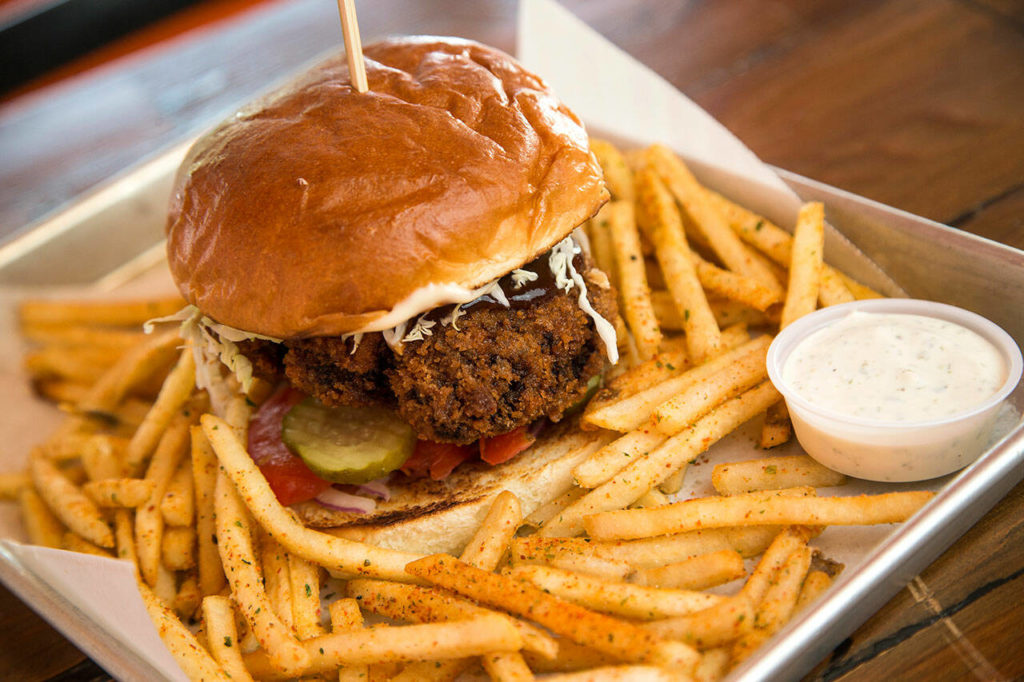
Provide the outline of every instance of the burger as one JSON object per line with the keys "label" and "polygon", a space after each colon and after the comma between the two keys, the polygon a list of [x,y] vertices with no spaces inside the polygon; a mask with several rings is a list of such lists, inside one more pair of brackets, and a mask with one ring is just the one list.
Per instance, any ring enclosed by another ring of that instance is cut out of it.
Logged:
{"label": "burger", "polygon": [[583,126],[540,79],[502,52],[471,41],[434,36],[383,40],[364,49],[369,92],[354,90],[343,57],[329,59],[238,112],[197,141],[186,156],[175,181],[167,229],[170,272],[190,306],[180,316],[200,358],[198,380],[216,400],[234,375],[244,388],[255,375],[279,387],[256,412],[249,429],[249,449],[283,503],[292,505],[308,524],[403,549],[451,551],[463,543],[495,494],[506,488],[520,495],[526,512],[569,488],[573,468],[595,437],[564,426],[564,418],[617,358],[615,293],[590,260],[580,227],[609,198]]}

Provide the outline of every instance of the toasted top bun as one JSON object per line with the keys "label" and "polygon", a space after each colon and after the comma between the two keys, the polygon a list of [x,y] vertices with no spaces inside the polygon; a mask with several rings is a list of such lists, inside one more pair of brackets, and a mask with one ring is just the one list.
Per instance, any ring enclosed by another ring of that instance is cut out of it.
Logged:
{"label": "toasted top bun", "polygon": [[386,40],[365,48],[369,92],[359,94],[351,86],[344,57],[333,58],[235,114],[198,141],[188,153],[175,182],[167,228],[169,267],[184,297],[221,324],[278,338],[325,336],[378,329],[397,305],[404,319],[454,299],[452,290],[478,287],[537,257],[595,213],[608,196],[582,124],[538,78],[502,52],[473,42],[451,38],[417,37]]}

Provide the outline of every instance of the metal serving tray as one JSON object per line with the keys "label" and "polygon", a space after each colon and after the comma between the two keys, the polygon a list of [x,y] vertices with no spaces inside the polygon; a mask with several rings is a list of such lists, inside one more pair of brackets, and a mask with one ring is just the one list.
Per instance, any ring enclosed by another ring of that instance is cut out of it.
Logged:
{"label": "metal serving tray", "polygon": [[[965,532],[1024,476],[1024,425],[1019,423],[973,465],[948,481],[935,499],[912,520],[894,529],[858,563],[849,565],[825,597],[797,618],[730,677],[735,680],[792,679],[803,675]],[[781,170],[779,174],[803,199],[824,201],[830,222],[911,296],[942,301],[970,309],[995,321],[1024,346],[1024,252],[943,226]],[[0,248],[0,285],[12,286],[94,284],[111,287],[152,266],[160,254],[166,205],[171,179],[185,148],[180,146],[128,173]],[[0,550],[0,580],[99,663],[121,679],[154,679],[156,672],[146,662],[124,653],[102,627],[69,608],[64,598],[19,565],[13,557]],[[1010,400],[1019,413],[1024,402],[1024,391],[1019,385]]]}

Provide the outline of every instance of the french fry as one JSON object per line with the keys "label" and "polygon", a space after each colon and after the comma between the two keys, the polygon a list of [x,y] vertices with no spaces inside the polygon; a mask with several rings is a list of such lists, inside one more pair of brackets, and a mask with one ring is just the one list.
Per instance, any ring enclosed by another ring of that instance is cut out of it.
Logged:
{"label": "french fry", "polygon": [[[332,671],[343,665],[358,665],[379,662],[401,662],[423,660],[442,660],[482,655],[488,653],[519,650],[521,643],[518,633],[506,617],[496,614],[488,614],[458,621],[387,627],[383,626],[328,634],[306,640],[300,644],[311,661],[302,674],[314,675]],[[288,677],[271,665],[267,652],[260,650],[244,656],[244,661],[254,678],[275,680]]]}
{"label": "french fry", "polygon": [[755,613],[754,607],[747,596],[742,593],[731,597],[702,611],[682,616],[655,621],[644,624],[645,628],[658,636],[677,640],[699,649],[706,649],[718,647],[733,641],[741,637],[754,617]]}
{"label": "french fry", "polygon": [[656,408],[652,416],[652,421],[660,432],[667,435],[673,435],[693,424],[696,420],[727,400],[751,388],[768,377],[764,359],[768,353],[766,347],[764,351],[743,356],[720,372],[707,377],[688,390],[678,394]]}
{"label": "french fry", "polygon": [[701,528],[734,525],[868,525],[903,522],[935,496],[931,491],[912,491],[848,497],[815,497],[799,498],[781,495],[776,491],[721,497],[700,498],[653,509],[611,511],[593,515],[585,523],[591,537],[604,540],[626,539],[686,531]]}
{"label": "french fry", "polygon": [[131,390],[139,385],[167,364],[176,346],[181,342],[176,331],[155,334],[149,337],[126,353],[93,385],[78,405],[79,412],[88,415],[110,415]]}
{"label": "french fry", "polygon": [[530,682],[535,678],[523,658],[517,651],[512,653],[504,653],[486,654],[481,657],[481,664],[491,679],[497,682]]}
{"label": "french fry", "polygon": [[25,487],[19,497],[22,508],[22,519],[31,544],[43,547],[59,548],[63,546],[63,535],[66,529],[60,521],[53,513],[36,491],[30,487]]}
{"label": "french fry", "polygon": [[106,478],[108,479],[90,481],[82,486],[83,491],[98,507],[112,507],[135,508],[145,503],[151,499],[156,484],[153,480],[129,478]]}
{"label": "french fry", "polygon": [[57,379],[78,383],[89,384],[96,381],[117,360],[117,355],[104,348],[48,346],[30,352],[25,356],[24,363],[26,371],[33,377],[40,380]]}
{"label": "french fry", "polygon": [[214,516],[214,491],[217,479],[218,465],[216,457],[200,426],[190,426],[191,456],[196,515],[195,519],[197,535],[197,564],[200,589],[204,595],[218,594],[226,583],[218,549],[215,540],[216,527]]}
{"label": "french fry", "polygon": [[507,490],[498,494],[477,531],[463,550],[460,560],[476,567],[494,571],[505,552],[522,519],[521,505],[517,497]]}
{"label": "french fry", "polygon": [[567,553],[535,554],[529,557],[521,555],[511,557],[511,565],[528,564],[535,564],[563,570],[578,574],[600,578],[607,580],[624,580],[626,576],[632,572],[632,567],[626,562],[599,557],[591,553]]}
{"label": "french fry", "polygon": [[194,526],[171,526],[165,528],[161,539],[161,556],[164,566],[171,570],[182,571],[193,569],[196,565],[195,549],[196,545],[196,534]]}
{"label": "french fry", "polygon": [[[349,597],[357,600],[365,610],[399,621],[422,623],[457,620],[478,616],[488,612],[484,608],[446,592],[431,588],[408,584],[385,581],[356,579],[348,582],[346,589]],[[558,652],[558,643],[544,631],[526,622],[510,617],[522,640],[524,650],[533,652],[543,658],[554,658]]]}
{"label": "french fry", "polygon": [[853,294],[837,271],[823,264],[820,273],[818,299],[821,306],[826,307],[856,300]]}
{"label": "french fry", "polygon": [[120,354],[125,352],[142,341],[146,337],[141,329],[132,329],[110,328],[58,322],[56,323],[35,323],[23,324],[21,330],[22,336],[28,341],[39,344],[102,349]]}
{"label": "french fry", "polygon": [[633,503],[632,507],[653,507],[660,506],[671,503],[666,494],[657,489],[651,489],[640,498]]}
{"label": "french fry", "polygon": [[771,337],[761,336],[723,353],[717,357],[647,389],[614,403],[603,405],[595,409],[585,409],[583,416],[583,420],[595,426],[622,432],[635,430],[648,421],[658,406],[678,394],[689,390],[712,377],[724,371],[734,363],[750,355],[762,357],[771,341]]}
{"label": "french fry", "polygon": [[168,484],[167,488],[160,503],[160,510],[166,524],[177,526],[190,526],[194,524],[195,513],[194,484],[191,458],[186,456],[182,460]]}
{"label": "french fry", "polygon": [[636,175],[638,200],[637,220],[655,244],[655,252],[677,309],[683,320],[683,327],[686,334],[688,355],[698,364],[719,353],[721,343],[720,332],[697,276],[678,212],[668,191],[654,172],[645,168]]}
{"label": "french fry", "polygon": [[640,568],[628,577],[629,581],[638,585],[691,590],[702,590],[736,580],[746,575],[743,558],[740,552],[732,549],[723,549],[661,566],[649,568]]}
{"label": "french fry", "polygon": [[577,538],[530,536],[515,538],[510,545],[510,553],[520,561],[527,562],[550,557],[585,555],[590,554],[603,559],[624,562],[638,568],[649,568],[683,560],[718,550],[729,549],[737,551],[746,558],[762,554],[781,530],[777,527],[751,527],[713,528],[665,536],[626,541],[603,542],[586,540]]}
{"label": "french fry", "polygon": [[153,491],[148,501],[137,508],[135,520],[135,541],[140,571],[147,584],[154,586],[157,578],[157,568],[160,564],[162,537],[164,530],[164,523],[160,508],[160,504],[167,486],[187,451],[190,417],[180,410],[173,422],[163,434],[147,469],[145,479],[153,482]]}
{"label": "french fry", "polygon": [[176,661],[189,678],[195,680],[230,682],[234,679],[228,675],[199,642],[194,635],[160,600],[147,585],[139,582],[138,586],[145,607],[161,638]]}
{"label": "french fry", "polygon": [[31,485],[30,475],[26,472],[17,472],[15,473],[0,473],[0,500],[18,500],[22,491],[26,488]]}
{"label": "french fry", "polygon": [[612,286],[616,291],[620,291],[616,249],[613,243],[608,218],[608,210],[612,204],[608,203],[599,210],[597,214],[586,223],[593,258],[597,267],[607,275]]}
{"label": "french fry", "polygon": [[811,549],[805,545],[794,550],[778,569],[775,576],[758,608],[751,628],[747,629],[735,643],[732,648],[732,660],[739,663],[747,658],[786,623],[791,616],[811,560]]}
{"label": "french fry", "polygon": [[199,590],[197,581],[194,573],[189,573],[181,580],[176,594],[172,603],[172,608],[174,612],[184,619],[190,619],[200,610],[202,601],[202,595]]}
{"label": "french fry", "polygon": [[820,273],[823,261],[824,227],[824,208],[820,202],[810,202],[801,207],[794,233],[791,264],[789,270],[789,283],[783,308],[780,327],[784,328],[797,319],[815,310],[820,286]]}
{"label": "french fry", "polygon": [[636,459],[644,456],[660,446],[667,440],[668,436],[652,426],[646,426],[626,433],[597,451],[589,458],[580,463],[573,471],[574,481],[584,489],[596,487],[606,482]]}
{"label": "french fry", "polygon": [[784,401],[779,401],[767,409],[764,420],[759,445],[763,449],[769,449],[788,442],[792,436],[792,424],[789,417],[788,409]]}
{"label": "french fry", "polygon": [[570,489],[537,508],[523,519],[523,525],[534,528],[540,527],[550,519],[555,516],[563,509],[586,493],[586,489],[578,486],[573,486]]}
{"label": "french fry", "polygon": [[64,549],[71,551],[109,558],[113,558],[113,554],[109,551],[99,547],[71,531],[66,531],[63,535],[61,544]]}
{"label": "french fry", "polygon": [[111,326],[140,327],[143,323],[154,318],[170,315],[184,307],[185,303],[179,296],[160,299],[113,301],[100,300],[94,301],[43,300],[27,300],[21,303],[18,311],[20,323],[24,326],[50,324],[70,325],[79,324]]}
{"label": "french fry", "polygon": [[725,599],[709,593],[686,590],[658,588],[605,580],[544,566],[521,564],[505,571],[512,579],[529,581],[546,592],[593,610],[634,619],[651,620],[689,614],[709,607]]}
{"label": "french fry", "polygon": [[294,631],[292,588],[288,555],[281,546],[274,538],[263,532],[257,532],[259,564],[261,569],[265,593],[270,604],[278,618],[287,626]]}
{"label": "french fry", "polygon": [[306,639],[325,634],[325,630],[320,621],[321,600],[320,595],[320,567],[294,554],[289,554],[288,559],[289,576],[291,593],[292,616],[295,629],[300,639]]}
{"label": "french fry", "polygon": [[725,677],[729,670],[730,658],[730,652],[728,648],[724,647],[719,647],[704,651],[701,660],[694,673],[694,682],[717,682]]}
{"label": "french fry", "polygon": [[765,490],[773,490],[800,486],[829,487],[846,484],[846,477],[825,467],[806,455],[792,456],[763,458],[739,462],[717,464],[712,471],[712,485],[720,495],[730,495]]}
{"label": "french fry", "polygon": [[85,539],[101,547],[110,548],[114,546],[113,533],[96,506],[80,489],[69,481],[53,462],[37,450],[32,453],[29,460],[30,472],[33,483],[40,496],[58,519],[69,528]]}
{"label": "french fry", "polygon": [[622,153],[612,144],[608,141],[591,138],[590,147],[602,169],[605,182],[613,200],[622,200],[631,201],[635,199],[635,192],[633,184],[633,172]]}
{"label": "french fry", "polygon": [[206,630],[208,647],[213,657],[233,681],[252,682],[253,678],[246,669],[242,658],[235,618],[235,614],[230,598],[218,595],[210,595],[203,598],[202,603],[203,622]]}
{"label": "french fry", "polygon": [[757,260],[753,258],[708,197],[708,192],[696,180],[682,160],[662,145],[653,145],[646,150],[645,159],[662,179],[675,198],[680,203],[720,260],[731,270],[757,280],[766,286],[779,290],[779,285],[771,271],[764,268]]}
{"label": "french fry", "polygon": [[609,228],[617,256],[617,270],[620,298],[623,304],[623,313],[643,360],[649,360],[655,355],[663,338],[652,307],[637,227],[633,204],[629,202],[615,202],[603,210],[607,213]]}
{"label": "french fry", "polygon": [[654,666],[640,665],[616,665],[597,668],[591,670],[572,673],[565,673],[553,675],[544,678],[546,682],[685,682],[692,679],[691,676],[674,672],[670,672]]}
{"label": "french fry", "polygon": [[578,644],[566,638],[559,638],[558,643],[558,656],[549,659],[541,657],[524,649],[523,656],[531,669],[536,673],[569,672],[593,668],[614,665],[616,662],[614,658],[590,648]]}
{"label": "french fry", "polygon": [[215,510],[218,546],[234,599],[266,654],[272,667],[287,676],[298,676],[306,672],[310,662],[309,652],[304,649],[275,611],[263,587],[263,581],[256,563],[256,557],[251,538],[252,526],[251,518],[228,477],[222,473],[218,478],[215,491]]}
{"label": "french fry", "polygon": [[186,345],[179,355],[179,359],[163,384],[154,403],[130,441],[126,454],[126,465],[129,471],[138,471],[155,449],[162,433],[189,398],[195,387],[195,378],[196,370],[194,356],[190,345]]}
{"label": "french fry", "polygon": [[[572,535],[582,532],[584,517],[601,512],[611,512],[629,505],[673,472],[692,460],[720,439],[779,399],[779,394],[771,383],[767,381],[754,388],[724,403],[697,421],[688,429],[670,438],[647,455],[635,460],[612,478],[571,505],[538,532],[542,535]],[[653,509],[628,510],[632,513],[651,513],[663,509],[673,509],[677,504]],[[691,528],[680,528],[677,533]]]}
{"label": "french fry", "polygon": [[419,557],[415,554],[385,549],[311,530],[300,523],[280,504],[253,460],[228,425],[216,416],[207,414],[201,418],[204,433],[215,451],[226,474],[247,502],[250,511],[264,529],[271,533],[288,550],[328,569],[351,575],[401,580],[410,580],[404,569],[408,562]]}
{"label": "french fry", "polygon": [[[341,598],[330,602],[329,610],[332,632],[338,633],[353,630],[361,629],[363,625],[363,618],[357,601],[353,599]],[[370,678],[366,665],[357,665],[355,666],[342,666],[338,672],[338,682],[365,682]]]}
{"label": "french fry", "polygon": [[776,287],[769,287],[757,280],[716,266],[706,261],[697,254],[691,254],[699,281],[709,296],[717,296],[741,303],[762,312],[783,300],[782,292]]}
{"label": "french fry", "polygon": [[683,672],[695,666],[699,656],[691,648],[660,641],[636,626],[583,608],[552,596],[526,583],[470,566],[446,555],[433,555],[410,563],[406,568],[411,574],[482,603],[491,605],[532,620],[557,634],[626,661],[678,665]]}
{"label": "french fry", "polygon": [[805,579],[793,610],[794,615],[799,612],[815,601],[831,586],[832,579],[826,572],[819,570],[811,570]]}
{"label": "french fry", "polygon": [[859,282],[841,272],[838,272],[844,283],[857,300],[861,300],[877,298],[883,298],[882,294]]}
{"label": "french fry", "polygon": [[129,561],[135,568],[138,574],[138,562],[134,537],[134,512],[129,509],[114,509],[114,528],[117,558]]}

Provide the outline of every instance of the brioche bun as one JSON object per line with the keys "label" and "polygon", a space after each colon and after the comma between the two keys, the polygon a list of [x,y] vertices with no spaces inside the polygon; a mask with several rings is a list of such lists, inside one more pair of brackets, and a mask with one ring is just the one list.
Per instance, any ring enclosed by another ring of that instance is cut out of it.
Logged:
{"label": "brioche bun", "polygon": [[352,88],[343,56],[329,59],[291,83],[244,108],[193,145],[175,180],[167,231],[169,267],[184,297],[218,322],[247,331],[284,339],[337,335],[370,329],[401,302],[407,318],[446,301],[408,305],[412,293],[440,285],[479,287],[546,252],[599,208],[608,196],[582,124],[553,95],[541,79],[498,50],[460,39],[421,37],[386,40],[364,48],[370,92],[358,93]]}

